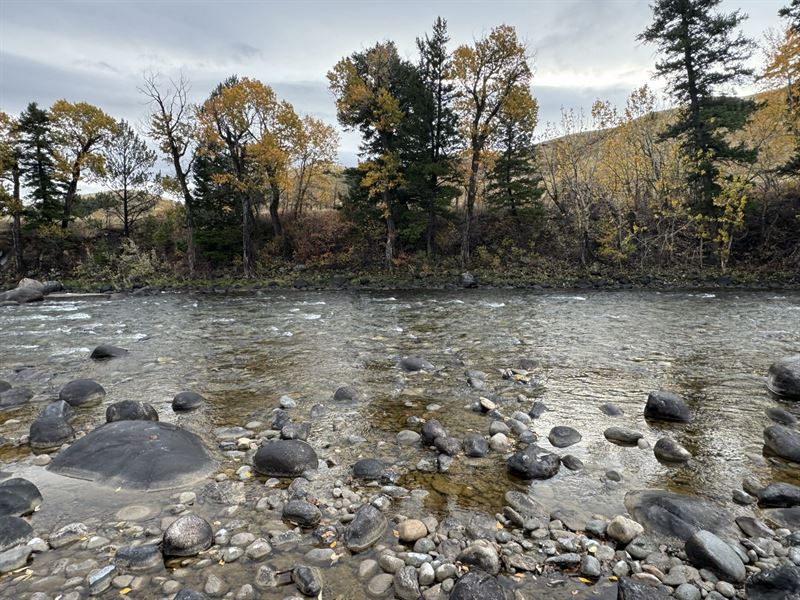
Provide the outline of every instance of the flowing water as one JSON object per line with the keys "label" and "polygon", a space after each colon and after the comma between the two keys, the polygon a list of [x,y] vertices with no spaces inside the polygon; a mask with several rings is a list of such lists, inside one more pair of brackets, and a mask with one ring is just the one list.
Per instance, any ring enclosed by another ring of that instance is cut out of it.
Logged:
{"label": "flowing water", "polygon": [[[419,448],[398,448],[393,439],[411,416],[439,419],[452,436],[471,431],[487,434],[490,420],[468,407],[483,395],[493,395],[504,414],[528,410],[535,399],[551,409],[534,422],[542,446],[548,449],[547,434],[554,425],[570,425],[582,433],[582,442],[559,453],[575,454],[587,467],[580,472],[563,471],[551,481],[532,484],[537,498],[547,504],[609,514],[623,512],[623,493],[632,488],[667,488],[727,501],[744,476],[798,482],[798,477],[761,457],[766,408],[782,407],[800,418],[800,406],[780,403],[765,388],[764,377],[772,360],[800,351],[800,292],[717,291],[713,293],[637,291],[563,293],[504,290],[394,292],[269,292],[245,295],[169,294],[138,298],[49,302],[0,310],[0,378],[29,387],[37,394],[29,405],[0,415],[0,435],[13,436],[71,379],[86,377],[97,380],[107,389],[106,403],[132,398],[153,403],[163,420],[180,423],[202,433],[225,425],[241,425],[277,406],[278,397],[287,394],[298,402],[298,412],[305,416],[316,402],[329,406],[328,415],[314,422],[309,443],[323,449],[331,464],[348,465],[359,457],[379,457],[396,466],[406,487],[426,490],[425,507],[441,516],[466,511],[499,512],[505,491],[527,485],[508,476],[502,454],[492,453],[488,459],[458,459],[448,474],[424,473],[413,468],[421,458],[435,456]],[[604,440],[603,431],[612,424],[637,429],[651,445],[667,432],[691,451],[695,458],[682,467],[662,465],[649,450],[619,447]],[[648,391],[661,388],[684,395],[695,416],[688,426],[647,423],[642,414]],[[178,417],[170,409],[171,396],[185,388],[203,393],[209,404],[200,412]],[[516,366],[521,357],[537,360],[536,385],[516,384],[501,377],[499,369]],[[90,349],[102,342],[129,348],[128,358],[101,363],[88,360]],[[424,357],[437,367],[433,373],[406,374],[397,367],[398,358],[410,355]],[[341,385],[354,385],[362,398],[355,404],[336,404],[331,395]],[[477,392],[466,384],[465,369],[487,372],[486,389]],[[82,412],[77,426],[103,422],[104,406]],[[626,412],[623,417],[606,417],[598,406],[613,401]],[[25,450],[0,450],[0,464],[18,460]],[[604,477],[610,468],[624,477],[619,484]]]}

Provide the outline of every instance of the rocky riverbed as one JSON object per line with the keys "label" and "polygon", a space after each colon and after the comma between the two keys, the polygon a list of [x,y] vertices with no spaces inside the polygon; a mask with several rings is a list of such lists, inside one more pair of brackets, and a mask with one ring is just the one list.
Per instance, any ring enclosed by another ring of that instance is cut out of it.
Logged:
{"label": "rocky riverbed", "polygon": [[726,297],[648,293],[571,296],[481,291],[397,296],[301,293],[238,297],[175,295],[136,298],[65,300],[0,308],[0,596],[26,598],[297,598],[505,599],[544,598],[794,598],[800,589],[800,438],[796,425],[800,379],[799,295],[749,294]]}

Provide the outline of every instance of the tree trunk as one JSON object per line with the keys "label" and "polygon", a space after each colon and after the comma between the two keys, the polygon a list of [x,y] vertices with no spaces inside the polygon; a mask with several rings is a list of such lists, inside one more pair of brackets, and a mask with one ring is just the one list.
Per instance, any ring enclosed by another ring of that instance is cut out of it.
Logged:
{"label": "tree trunk", "polygon": [[77,158],[73,166],[72,174],[65,197],[63,215],[61,225],[61,229],[67,229],[71,215],[72,203],[77,191],[77,186],[80,175],[80,158]]}
{"label": "tree trunk", "polygon": [[480,148],[477,141],[473,140],[470,173],[469,181],[468,185],[462,234],[461,255],[461,266],[468,269],[470,258],[470,229],[473,210],[477,192],[477,183],[480,160]]}
{"label": "tree trunk", "polygon": [[436,175],[432,175],[430,178],[428,194],[429,193],[427,205],[428,212],[427,217],[426,240],[426,250],[428,258],[434,256],[435,252],[436,215],[436,192],[438,188],[438,179]]}
{"label": "tree trunk", "polygon": [[269,210],[274,234],[276,238],[282,236],[283,232],[279,214],[280,196],[280,190],[277,185],[272,184],[271,187],[271,200]]}
{"label": "tree trunk", "polygon": [[387,212],[386,220],[387,232],[387,237],[385,249],[385,255],[386,265],[390,270],[393,265],[393,261],[395,254],[396,235],[397,236],[393,207],[389,191],[385,190],[383,194]]}
{"label": "tree trunk", "polygon": [[243,194],[242,199],[242,236],[243,248],[243,272],[245,278],[252,278],[254,274],[253,261],[253,244],[252,242],[253,234],[252,211],[251,213],[252,202],[249,194]]}
{"label": "tree trunk", "polygon": [[15,208],[13,212],[12,233],[13,248],[16,272],[20,275],[24,275],[24,265],[21,230],[21,220],[22,204],[20,198],[20,171],[18,163],[16,161],[12,167],[13,193]]}
{"label": "tree trunk", "polygon": [[123,224],[124,230],[123,234],[125,238],[129,237],[130,230],[129,223],[129,201],[127,187],[126,185],[123,189]]}

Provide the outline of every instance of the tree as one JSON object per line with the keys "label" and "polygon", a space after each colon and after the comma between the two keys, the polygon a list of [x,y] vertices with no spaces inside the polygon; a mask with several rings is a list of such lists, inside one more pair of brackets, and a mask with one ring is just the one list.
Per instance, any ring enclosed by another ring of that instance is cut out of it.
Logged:
{"label": "tree", "polygon": [[82,172],[87,169],[95,177],[103,177],[104,171],[105,159],[101,149],[116,131],[116,122],[99,108],[85,102],[71,103],[63,99],[55,102],[50,110],[57,168],[66,184],[61,222],[62,229],[66,229],[72,217],[72,206]]}
{"label": "tree", "polygon": [[254,209],[269,190],[271,195],[270,212],[275,238],[282,236],[279,208],[281,190],[286,186],[293,142],[299,138],[300,123],[290,103],[278,101],[274,91],[260,81],[234,76],[219,85],[205,102],[199,112],[204,140],[213,147],[224,148],[233,169],[232,173],[220,173],[217,181],[227,180],[241,194],[242,210],[243,269],[246,277],[255,275],[255,260],[253,248]]}
{"label": "tree", "polygon": [[497,157],[488,175],[489,181],[486,200],[490,205],[507,210],[518,221],[522,211],[529,213],[531,209],[536,208],[543,191],[540,185],[542,178],[538,170],[535,154],[534,133],[538,116],[538,106],[527,88],[517,87],[513,92],[498,115],[498,124],[493,136],[492,144],[497,152]]}
{"label": "tree", "polygon": [[189,82],[182,76],[177,80],[171,80],[165,85],[160,83],[158,75],[146,75],[142,88],[138,90],[147,98],[151,109],[147,119],[147,132],[158,144],[161,151],[172,163],[175,174],[174,186],[181,195],[185,206],[187,234],[187,261],[190,276],[194,276],[196,265],[196,254],[193,209],[193,198],[188,179],[196,154],[197,145],[195,111],[187,99],[190,89]]}
{"label": "tree", "polygon": [[456,80],[459,92],[456,105],[469,142],[470,164],[462,233],[461,256],[462,266],[468,266],[470,256],[470,229],[477,193],[478,176],[483,152],[496,124],[497,117],[510,96],[517,87],[529,87],[531,76],[527,46],[519,40],[513,26],[502,25],[491,30],[488,36],[476,41],[472,46],[465,45],[458,48],[454,53],[451,76]]}
{"label": "tree", "polygon": [[304,116],[301,121],[301,127],[294,151],[296,158],[294,167],[295,195],[293,213],[297,216],[302,213],[307,196],[313,180],[322,172],[331,168],[335,162],[339,144],[339,136],[335,128],[312,116]]}
{"label": "tree", "polygon": [[[15,268],[18,274],[23,274],[24,268],[21,228],[21,218],[24,208],[20,195],[20,161],[19,132],[16,121],[6,113],[0,111],[0,215],[9,214],[12,218],[12,239]],[[10,184],[11,192],[7,190],[6,183]]]}
{"label": "tree", "polygon": [[35,217],[43,223],[51,223],[61,215],[59,187],[56,180],[56,171],[50,118],[47,111],[40,109],[36,103],[30,103],[20,116],[17,123],[19,151],[19,164],[22,183],[29,192]]}
{"label": "tree", "polygon": [[789,5],[780,9],[778,15],[789,20],[791,29],[796,32],[800,33],[800,0],[791,0]]}
{"label": "tree", "polygon": [[654,21],[637,39],[657,45],[663,57],[656,64],[656,75],[667,78],[670,94],[683,105],[677,120],[664,131],[664,137],[680,139],[689,168],[693,210],[704,216],[714,216],[718,211],[713,199],[719,192],[719,166],[721,162],[743,162],[755,160],[755,153],[740,143],[735,145],[730,140],[730,133],[742,129],[757,106],[752,100],[718,95],[727,91],[728,87],[752,75],[752,70],[744,66],[752,51],[752,43],[737,29],[746,16],[738,11],[726,14],[715,11],[721,0],[658,0],[652,5]]}
{"label": "tree", "polygon": [[123,235],[127,238],[134,223],[142,216],[152,209],[157,202],[160,185],[154,169],[157,158],[156,152],[148,148],[146,142],[138,136],[134,130],[124,119],[117,124],[117,130],[106,146],[105,153],[105,175],[103,179],[106,186],[116,199],[115,211],[123,224]]}
{"label": "tree", "polygon": [[401,141],[407,192],[412,200],[420,204],[425,212],[427,224],[425,234],[427,256],[433,256],[435,249],[434,241],[437,229],[437,219],[446,212],[452,199],[458,195],[458,190],[453,184],[456,178],[456,163],[455,156],[459,141],[458,132],[458,118],[453,108],[455,94],[453,83],[449,80],[452,58],[447,46],[449,39],[446,21],[440,17],[434,22],[432,34],[416,40],[419,58],[414,70],[408,80],[405,94],[411,101],[409,113],[404,121]]}
{"label": "tree", "polygon": [[358,129],[362,135],[362,153],[370,158],[359,165],[364,174],[359,183],[366,188],[371,199],[376,200],[383,215],[386,226],[385,258],[387,266],[391,267],[394,259],[397,237],[397,224],[400,214],[399,189],[404,183],[400,150],[400,128],[406,115],[408,102],[402,95],[411,67],[407,62],[401,59],[393,42],[382,42],[364,51],[355,53],[339,61],[328,74],[330,88],[336,100],[338,121],[347,129]]}

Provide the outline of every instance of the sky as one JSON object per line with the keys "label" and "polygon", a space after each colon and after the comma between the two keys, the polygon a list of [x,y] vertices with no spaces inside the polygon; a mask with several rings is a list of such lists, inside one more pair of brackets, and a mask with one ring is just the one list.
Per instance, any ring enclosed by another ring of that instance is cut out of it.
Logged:
{"label": "sky", "polygon": [[[415,39],[428,31],[437,15],[447,19],[452,47],[471,42],[501,23],[513,25],[532,50],[534,73],[532,90],[540,105],[540,131],[548,121],[558,121],[562,107],[587,110],[598,97],[622,106],[630,91],[646,83],[659,90],[664,83],[652,79],[656,48],[638,43],[635,37],[649,25],[651,13],[647,0],[408,1],[274,1],[106,0],[89,3],[66,0],[0,0],[0,110],[17,115],[31,100],[47,107],[59,98],[93,103],[115,117],[140,124],[147,108],[137,89],[147,71],[172,76],[182,72],[190,81],[192,99],[200,103],[216,84],[232,74],[257,78],[270,85],[301,114],[311,114],[335,125],[335,105],[327,86],[326,73],[342,57],[385,39],[394,40],[402,56],[415,61]],[[776,11],[789,0],[723,0],[722,10],[741,10],[750,16],[743,27],[746,34],[759,41],[767,29],[781,26]],[[356,163],[359,139],[355,132],[343,132],[340,159],[345,164]]]}

